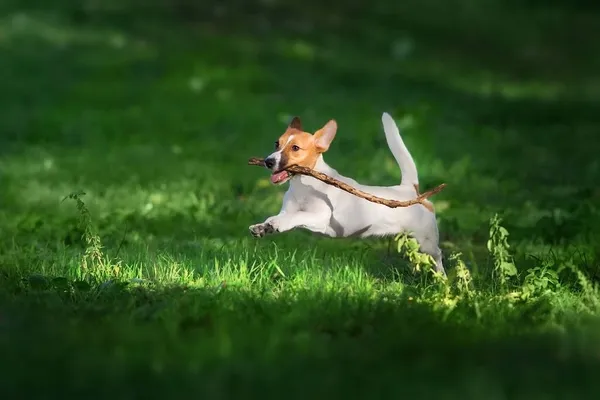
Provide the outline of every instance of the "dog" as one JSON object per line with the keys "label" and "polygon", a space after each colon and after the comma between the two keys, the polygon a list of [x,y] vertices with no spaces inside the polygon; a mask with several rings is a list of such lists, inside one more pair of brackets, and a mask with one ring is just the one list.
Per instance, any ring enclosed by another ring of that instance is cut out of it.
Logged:
{"label": "dog", "polygon": [[445,274],[439,242],[439,234],[435,211],[431,202],[427,201],[407,207],[392,208],[363,199],[309,176],[292,174],[285,170],[289,166],[296,165],[310,168],[330,176],[361,190],[382,198],[404,201],[416,198],[419,194],[419,183],[416,165],[401,137],[398,127],[390,114],[384,112],[381,118],[388,146],[401,171],[401,183],[395,186],[371,186],[363,185],[350,178],[341,175],[324,161],[323,155],[329,148],[337,133],[337,122],[332,119],[313,134],[304,131],[299,117],[293,117],[286,130],[275,143],[275,149],[264,161],[265,167],[272,171],[270,178],[272,184],[279,185],[289,182],[289,189],[285,192],[280,212],[261,223],[249,226],[250,233],[256,237],[285,232],[298,227],[333,238],[346,237],[383,237],[405,233],[415,238],[419,244],[421,252],[428,254],[434,259],[436,271]]}

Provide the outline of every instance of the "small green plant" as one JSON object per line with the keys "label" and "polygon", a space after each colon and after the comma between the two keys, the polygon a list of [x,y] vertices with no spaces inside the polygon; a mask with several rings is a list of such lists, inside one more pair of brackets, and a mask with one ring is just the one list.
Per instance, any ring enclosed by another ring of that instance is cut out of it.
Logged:
{"label": "small green plant", "polygon": [[565,266],[561,269],[569,269],[576,275],[578,284],[581,288],[582,292],[582,298],[588,307],[596,311],[600,310],[600,289],[597,284],[590,281],[586,276],[576,265],[572,260],[569,260]]}
{"label": "small green plant", "polygon": [[523,283],[520,296],[522,300],[527,300],[554,292],[559,286],[559,281],[557,272],[545,266],[529,269]]}
{"label": "small green plant", "polygon": [[449,258],[449,260],[455,263],[455,268],[456,274],[455,285],[458,296],[463,296],[468,299],[472,299],[474,296],[473,280],[471,274],[461,257],[463,255],[460,253],[453,253]]}
{"label": "small green plant", "polygon": [[441,284],[437,295],[438,301],[445,306],[445,319],[449,316],[459,303],[464,302],[470,303],[474,308],[479,318],[479,305],[477,300],[472,277],[470,272],[461,257],[462,253],[454,253],[449,256],[449,260],[454,266],[454,273],[451,279],[444,280]]}
{"label": "small green plant", "polygon": [[[436,274],[434,268],[435,262],[431,256],[419,251],[420,246],[415,239],[403,233],[404,234],[399,234],[394,238],[397,242],[397,252],[407,256],[415,271],[419,272],[425,269],[432,271],[432,273]],[[437,273],[438,275],[442,276],[441,274]]]}
{"label": "small green plant", "polygon": [[508,240],[509,233],[506,228],[500,225],[502,220],[496,213],[490,220],[489,238],[487,242],[487,247],[494,264],[493,272],[495,279],[499,279],[501,289],[505,291],[508,286],[508,282],[513,278],[517,276],[517,270],[509,251],[510,247]]}
{"label": "small green plant", "polygon": [[90,212],[82,198],[86,193],[82,191],[76,191],[67,196],[62,200],[70,199],[74,200],[79,214],[79,219],[78,224],[83,233],[83,238],[86,244],[86,248],[81,261],[81,269],[82,275],[96,275],[109,273],[111,275],[118,275],[120,271],[120,262],[112,265],[103,252],[103,248],[100,237],[93,223]]}
{"label": "small green plant", "polygon": [[[433,285],[424,281],[422,283],[424,290],[419,301],[434,304],[435,309],[440,307],[445,310],[446,315],[449,315],[460,300],[452,294],[451,286],[449,284],[446,275],[435,270],[435,262],[431,256],[419,251],[420,246],[416,240],[406,234],[400,234],[396,236],[398,252],[406,256],[413,267],[415,272],[429,272],[433,278]],[[423,279],[428,275],[423,275]]]}

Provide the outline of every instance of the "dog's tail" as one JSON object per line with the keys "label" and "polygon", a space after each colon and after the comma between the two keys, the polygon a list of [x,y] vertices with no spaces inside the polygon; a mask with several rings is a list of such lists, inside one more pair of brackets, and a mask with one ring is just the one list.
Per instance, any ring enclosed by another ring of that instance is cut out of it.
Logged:
{"label": "dog's tail", "polygon": [[411,155],[403,141],[396,123],[392,117],[385,111],[382,116],[382,121],[387,143],[391,151],[401,170],[401,185],[409,185],[414,187],[418,192],[418,175],[416,165]]}

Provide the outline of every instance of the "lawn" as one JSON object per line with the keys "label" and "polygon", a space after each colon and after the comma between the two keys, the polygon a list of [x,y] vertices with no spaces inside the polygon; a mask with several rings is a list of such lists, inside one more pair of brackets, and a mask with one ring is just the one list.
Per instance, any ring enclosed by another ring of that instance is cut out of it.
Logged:
{"label": "lawn", "polygon": [[[11,398],[125,398],[278,399],[282,398],[597,399],[600,393],[600,274],[600,142],[593,137],[600,129],[600,11],[584,4],[499,1],[384,1],[374,4],[334,1],[327,11],[319,2],[253,1],[103,1],[7,1],[0,6],[0,390]],[[419,169],[422,191],[446,182],[447,187],[434,197],[449,279],[437,278],[426,265],[414,262],[416,253],[392,239],[328,239],[301,230],[255,240],[247,228],[278,211],[285,188],[270,185],[266,170],[246,165],[249,157],[266,155],[293,115],[298,115],[312,132],[334,117],[340,130],[325,160],[342,173],[369,184],[394,185],[401,175],[386,144],[380,120],[383,110],[395,116]]]}

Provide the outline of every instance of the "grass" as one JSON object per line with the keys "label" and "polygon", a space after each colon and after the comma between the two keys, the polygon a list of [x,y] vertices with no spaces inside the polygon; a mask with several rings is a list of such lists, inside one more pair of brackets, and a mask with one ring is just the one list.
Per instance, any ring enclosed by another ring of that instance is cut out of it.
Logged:
{"label": "grass", "polygon": [[[468,1],[381,3],[368,9],[352,3],[342,12],[324,13],[318,4],[262,3],[262,14],[250,13],[234,0],[190,6],[186,3],[80,2],[62,1],[60,8],[49,9],[46,2],[5,2],[0,8],[0,268],[0,345],[3,392],[38,398],[57,398],[69,394],[95,398],[226,398],[391,397],[461,399],[503,399],[598,398],[600,294],[597,285],[600,262],[599,143],[594,137],[600,126],[597,39],[600,16],[591,8],[525,5],[490,0],[475,6]],[[276,212],[284,190],[269,185],[264,170],[244,165],[249,157],[265,155],[291,115],[299,115],[312,131],[334,117],[341,128],[326,160],[342,173],[373,184],[394,184],[400,174],[386,145],[378,118],[385,109],[401,122],[403,136],[417,162],[423,190],[445,181],[449,186],[435,198],[449,275],[447,282],[432,274],[409,241],[326,239],[301,231],[255,240],[246,228]]]}

